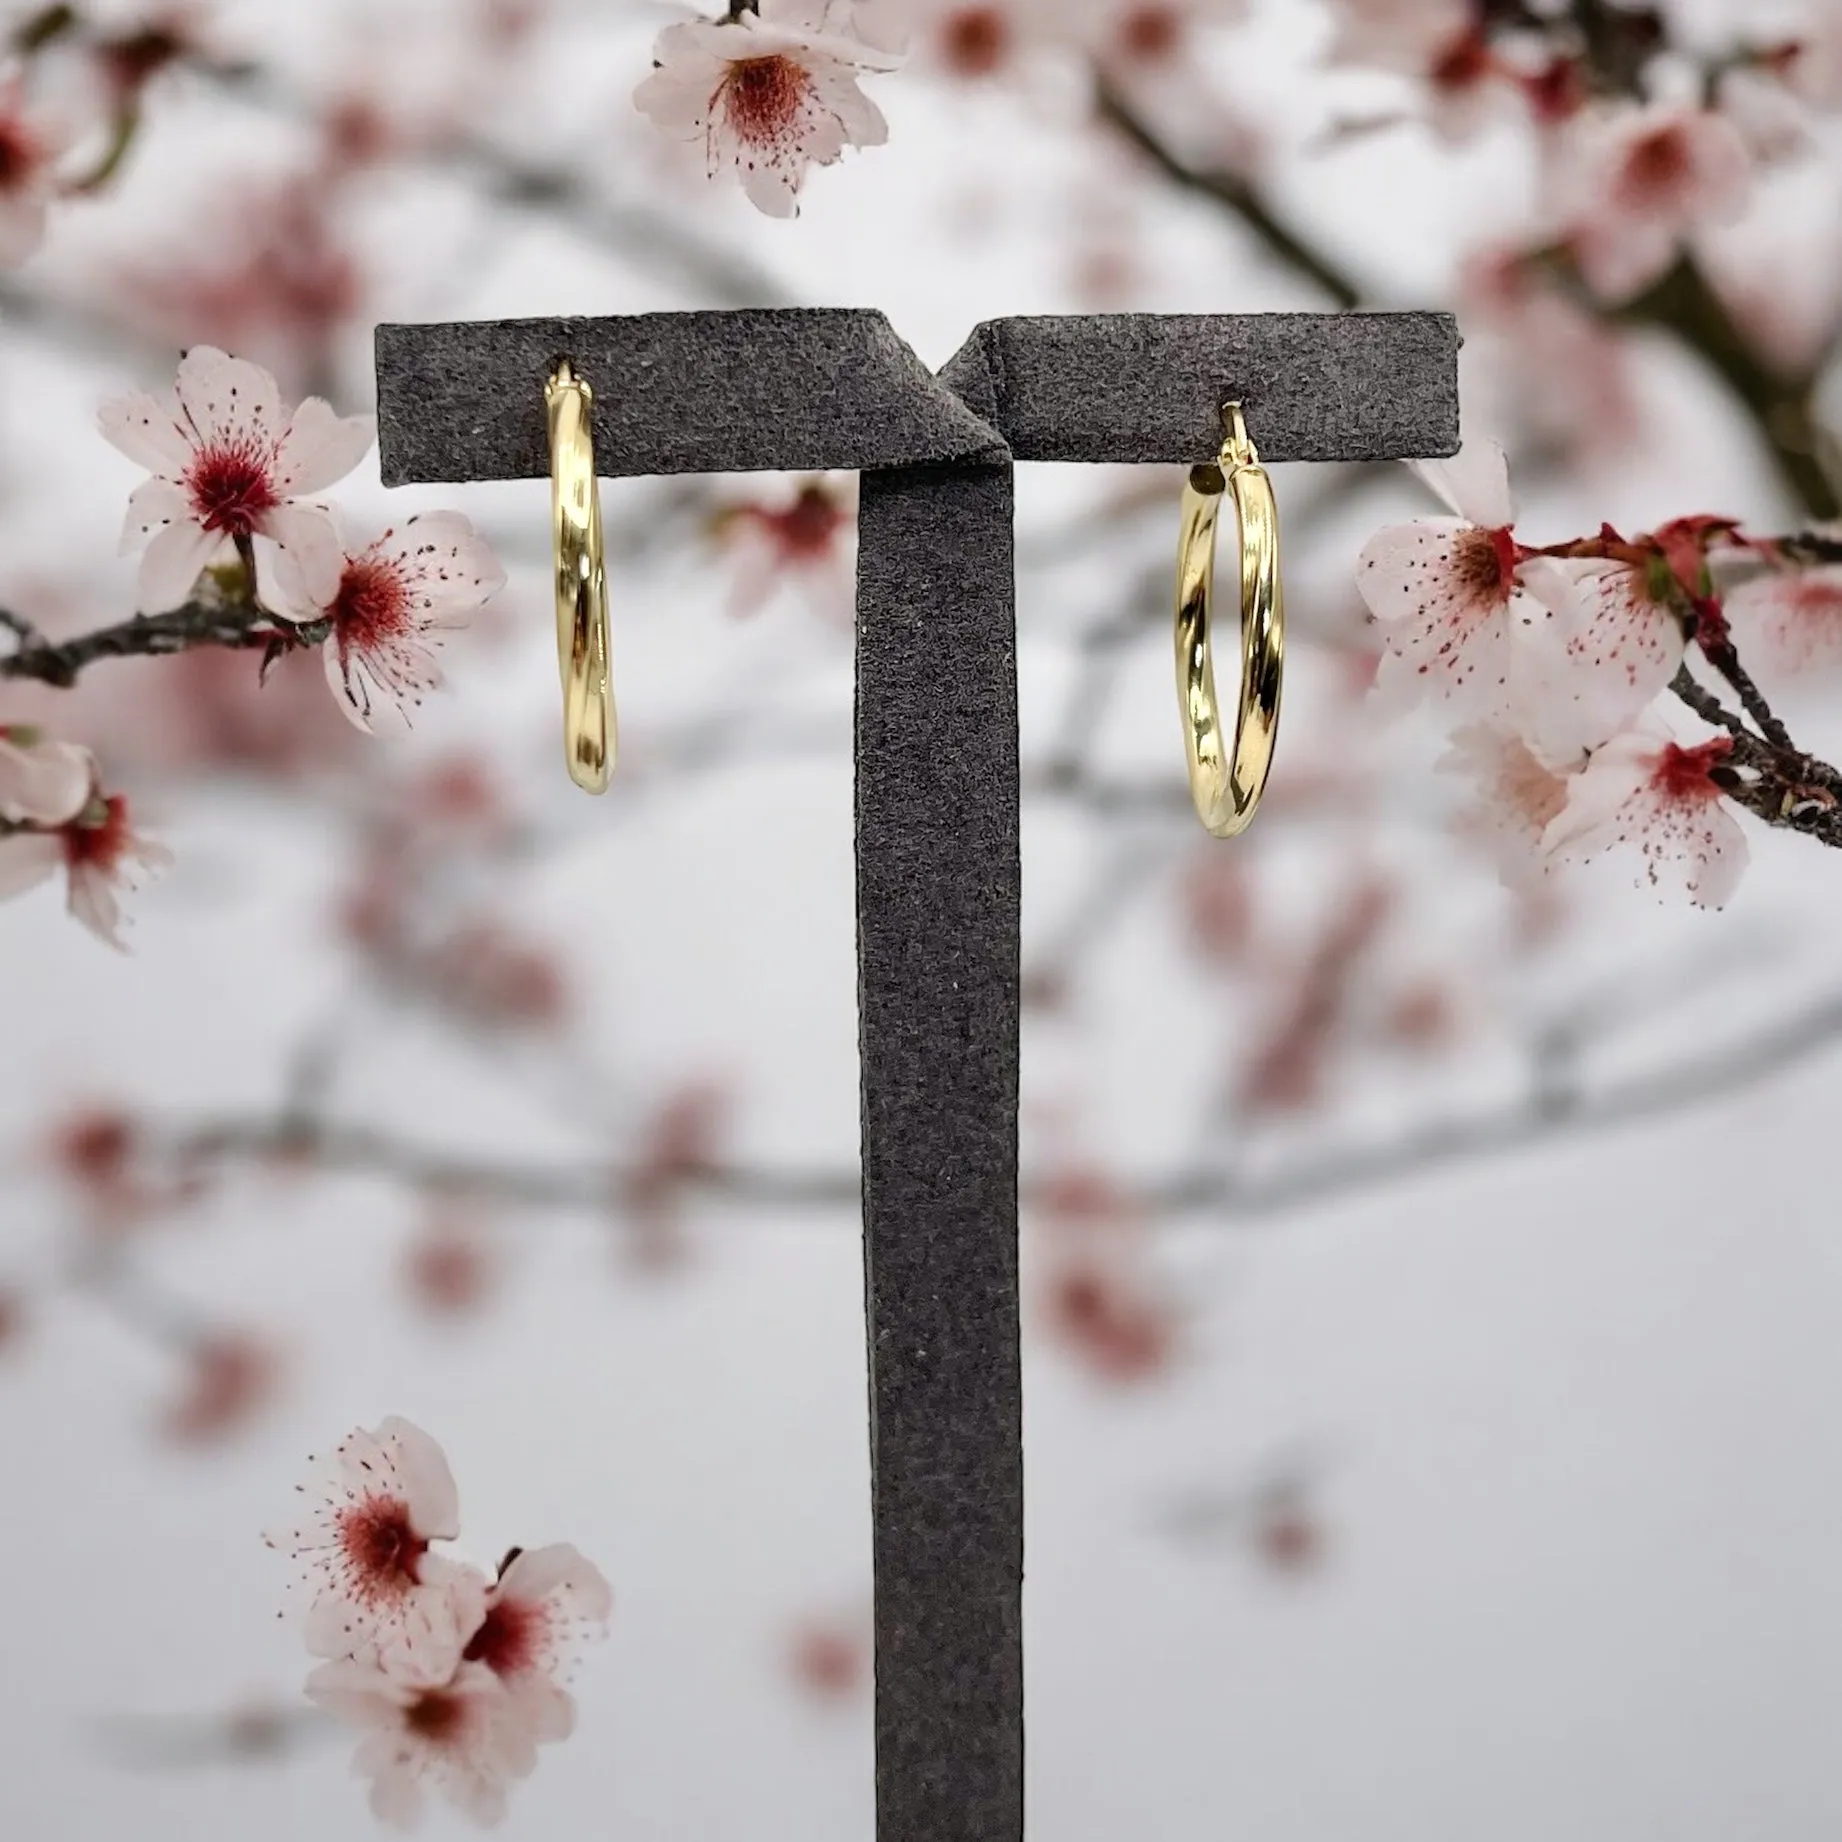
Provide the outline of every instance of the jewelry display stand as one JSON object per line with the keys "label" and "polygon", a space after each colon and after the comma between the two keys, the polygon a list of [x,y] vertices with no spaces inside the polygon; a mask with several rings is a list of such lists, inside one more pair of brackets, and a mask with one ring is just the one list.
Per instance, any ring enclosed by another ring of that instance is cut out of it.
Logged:
{"label": "jewelry display stand", "polygon": [[[544,381],[562,357],[594,388],[597,467],[603,476],[838,469],[860,470],[855,757],[863,1195],[873,1494],[877,1842],[1020,1842],[1023,1835],[1023,1456],[1019,1354],[1017,1150],[1021,875],[1012,488],[1015,461],[1193,464],[1216,456],[1224,401],[1236,398],[1266,462],[1449,456],[1459,444],[1455,323],[1433,313],[1028,317],[985,323],[937,376],[870,310],[764,310],[379,327],[376,346],[381,460],[385,484],[549,478]],[[1172,785],[1184,784],[1180,736],[1171,723]]]}

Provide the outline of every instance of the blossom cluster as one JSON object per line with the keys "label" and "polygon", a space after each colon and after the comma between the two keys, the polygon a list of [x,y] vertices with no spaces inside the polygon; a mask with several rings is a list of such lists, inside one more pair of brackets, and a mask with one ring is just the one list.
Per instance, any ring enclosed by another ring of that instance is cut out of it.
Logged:
{"label": "blossom cluster", "polygon": [[[172,389],[159,395],[133,391],[104,402],[99,419],[102,435],[152,475],[130,497],[121,548],[139,552],[139,613],[170,618],[172,648],[195,642],[261,648],[270,656],[317,643],[339,706],[357,727],[373,732],[402,729],[440,675],[434,654],[442,630],[460,624],[504,585],[504,570],[464,515],[446,510],[412,516],[365,542],[348,541],[333,507],[316,496],[349,474],[367,454],[375,433],[369,417],[341,417],[319,397],[288,408],[270,372],[212,347],[199,345],[184,354]],[[117,888],[136,866],[162,862],[166,854],[134,834],[123,797],[105,795],[90,751],[17,725],[0,728],[0,897],[18,893],[65,868],[72,911],[104,939],[120,945]],[[22,649],[58,650],[34,630],[22,634]]]}
{"label": "blossom cluster", "polygon": [[138,869],[157,867],[168,860],[165,849],[140,837],[132,825],[125,796],[105,794],[95,758],[87,749],[51,737],[33,725],[0,725],[0,899],[25,892],[64,871],[70,912],[106,942],[120,948],[122,915],[117,891]]}
{"label": "blossom cluster", "polygon": [[427,1432],[394,1416],[372,1431],[352,1431],[303,1486],[300,1519],[265,1535],[268,1545],[300,1564],[304,1641],[319,1662],[306,1681],[309,1700],[362,1733],[353,1770],[371,1780],[370,1804],[377,1817],[402,1827],[415,1825],[431,1790],[483,1825],[504,1815],[509,1784],[535,1770],[539,1745],[566,1739],[575,1725],[576,1705],[566,1686],[585,1644],[603,1635],[613,1607],[609,1585],[597,1568],[568,1543],[510,1551],[494,1577],[434,1546],[459,1535],[458,1493],[444,1453]]}
{"label": "blossom cluster", "polygon": [[[1454,461],[1420,468],[1453,515],[1388,527],[1371,539],[1359,557],[1358,584],[1386,649],[1377,685],[1440,703],[1458,725],[1444,766],[1472,782],[1470,821],[1496,845],[1511,880],[1620,847],[1636,849],[1642,882],[1710,907],[1728,900],[1747,862],[1748,844],[1732,809],[1758,787],[1775,750],[1793,781],[1815,765],[1788,748],[1738,657],[1734,621],[1780,659],[1836,649],[1842,638],[1842,572],[1794,568],[1779,545],[1748,538],[1731,519],[1696,515],[1629,538],[1606,526],[1591,537],[1535,548],[1516,538],[1506,461],[1494,444],[1472,444]],[[1736,690],[1746,711],[1764,720],[1764,740],[1735,723],[1702,741],[1679,737],[1655,707],[1668,691],[1701,716],[1716,708],[1685,668],[1691,646]],[[1738,564],[1750,571],[1729,594],[1720,582]]]}

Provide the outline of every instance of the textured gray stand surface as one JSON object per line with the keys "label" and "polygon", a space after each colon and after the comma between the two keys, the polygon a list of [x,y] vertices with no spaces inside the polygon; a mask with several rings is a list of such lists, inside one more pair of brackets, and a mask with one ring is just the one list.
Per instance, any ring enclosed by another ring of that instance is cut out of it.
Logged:
{"label": "textured gray stand surface", "polygon": [[[873,1484],[878,1842],[1018,1842],[1023,1833],[1022,1438],[1016,1283],[1020,876],[1011,470],[1014,460],[1194,463],[1216,452],[1221,401],[1240,398],[1251,435],[1268,461],[1449,455],[1457,446],[1456,328],[1446,315],[1097,316],[987,322],[936,379],[874,311],[777,310],[378,328],[379,439],[386,484],[546,477],[543,381],[564,355],[595,389],[597,463],[604,476],[738,470],[863,469],[857,615],[856,816],[864,1212]],[[1172,718],[1172,777],[1183,774],[1179,728]]]}

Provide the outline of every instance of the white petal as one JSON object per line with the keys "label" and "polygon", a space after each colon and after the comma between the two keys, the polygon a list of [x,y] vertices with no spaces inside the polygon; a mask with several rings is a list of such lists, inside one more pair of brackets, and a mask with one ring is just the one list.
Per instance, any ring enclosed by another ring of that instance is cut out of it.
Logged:
{"label": "white petal", "polygon": [[0,199],[0,267],[13,268],[27,261],[44,242],[48,219],[48,200],[41,192]]}
{"label": "white petal", "polygon": [[1681,626],[1669,608],[1650,599],[1639,571],[1594,560],[1578,561],[1537,558],[1522,566],[1520,578],[1533,597],[1557,617],[1545,626],[1530,623],[1516,668],[1522,679],[1517,692],[1520,720],[1556,760],[1598,745],[1628,726],[1669,684],[1686,650]]}
{"label": "white petal", "polygon": [[94,759],[86,749],[47,739],[27,748],[0,736],[0,817],[12,823],[57,827],[75,818],[87,804],[95,787],[96,772]]}
{"label": "white petal", "polygon": [[139,606],[142,613],[155,614],[178,608],[189,600],[201,573],[230,549],[229,540],[190,521],[165,528],[151,541],[142,558],[139,577]]}
{"label": "white petal", "polygon": [[417,515],[386,534],[371,547],[375,554],[398,561],[418,622],[427,625],[455,624],[456,617],[477,609],[505,586],[505,572],[497,557],[462,513],[446,511]]}
{"label": "white petal", "polygon": [[297,599],[322,610],[336,600],[346,559],[337,525],[328,507],[297,501],[280,505],[265,513],[256,528],[288,556],[297,575]]}
{"label": "white petal", "polygon": [[126,951],[120,935],[122,913],[113,882],[107,872],[89,864],[73,864],[69,871],[67,905],[69,912],[101,940],[120,951]]}
{"label": "white petal", "polygon": [[454,1539],[460,1532],[458,1490],[446,1457],[438,1443],[421,1428],[401,1417],[391,1416],[378,1427],[378,1437],[393,1447],[396,1469],[404,1489],[413,1528],[425,1539]]}
{"label": "white petal", "polygon": [[196,448],[193,433],[182,424],[173,396],[159,398],[137,391],[106,400],[99,411],[98,422],[103,437],[130,459],[167,479],[179,480],[190,466]]}
{"label": "white petal", "polygon": [[1510,490],[1507,458],[1501,446],[1493,441],[1468,441],[1458,455],[1442,460],[1413,461],[1408,464],[1438,496],[1455,518],[1492,530],[1507,528],[1514,523],[1514,508]]}
{"label": "white petal", "polygon": [[285,428],[278,383],[269,372],[249,361],[235,358],[212,346],[197,346],[188,351],[180,363],[175,387],[181,408],[200,436],[252,439],[272,452]]}
{"label": "white petal", "polygon": [[64,862],[64,851],[61,841],[54,836],[34,833],[21,833],[0,837],[0,900],[22,893],[49,879]]}
{"label": "white petal", "polygon": [[121,554],[128,554],[143,548],[165,529],[190,520],[191,511],[189,498],[180,487],[164,477],[155,477],[143,483],[130,497],[119,547]]}
{"label": "white petal", "polygon": [[1357,586],[1379,626],[1385,647],[1415,671],[1425,689],[1475,714],[1497,716],[1507,709],[1510,659],[1509,628],[1515,597],[1502,595],[1478,577],[1474,552],[1490,539],[1479,527],[1443,520],[1426,520],[1384,529],[1371,538],[1358,558]]}
{"label": "white petal", "polygon": [[278,450],[280,492],[285,496],[319,492],[347,476],[367,454],[375,439],[375,420],[369,416],[339,417],[322,398],[308,398],[297,408]]}

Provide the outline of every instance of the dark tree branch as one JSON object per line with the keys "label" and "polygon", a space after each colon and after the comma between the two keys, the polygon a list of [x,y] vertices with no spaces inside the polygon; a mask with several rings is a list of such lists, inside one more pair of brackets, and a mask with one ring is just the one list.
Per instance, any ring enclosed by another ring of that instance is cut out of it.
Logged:
{"label": "dark tree branch", "polygon": [[15,634],[21,642],[13,652],[0,658],[0,678],[37,681],[59,688],[70,688],[87,666],[106,658],[166,656],[204,646],[244,648],[317,644],[325,638],[329,627],[325,622],[278,626],[265,611],[247,604],[197,599],[170,613],[141,616],[59,642],[49,641],[29,620],[0,609],[0,627]]}

